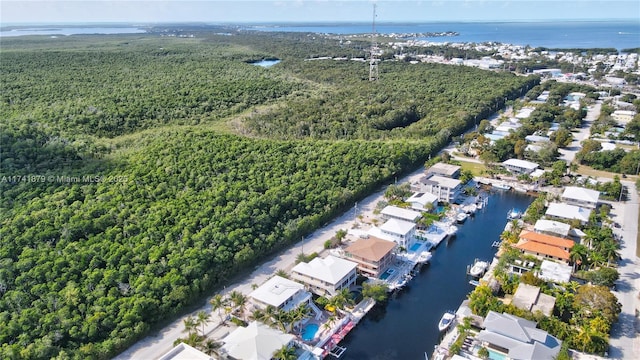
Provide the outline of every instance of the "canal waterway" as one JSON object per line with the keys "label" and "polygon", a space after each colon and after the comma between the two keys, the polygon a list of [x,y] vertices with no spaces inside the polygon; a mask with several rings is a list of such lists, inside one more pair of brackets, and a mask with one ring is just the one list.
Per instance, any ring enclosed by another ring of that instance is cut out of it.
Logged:
{"label": "canal waterway", "polygon": [[386,359],[423,359],[426,351],[430,357],[441,335],[438,329],[438,323],[445,310],[455,310],[473,289],[466,272],[467,265],[473,264],[474,259],[491,260],[497,249],[491,244],[498,239],[507,222],[507,212],[514,208],[524,211],[534,198],[518,193],[502,191],[492,191],[488,204],[473,217],[468,218],[460,228],[456,237],[443,242],[435,249],[430,263],[384,306],[377,306],[353,329],[341,343],[347,350],[341,358],[350,360],[371,359],[379,360]]}

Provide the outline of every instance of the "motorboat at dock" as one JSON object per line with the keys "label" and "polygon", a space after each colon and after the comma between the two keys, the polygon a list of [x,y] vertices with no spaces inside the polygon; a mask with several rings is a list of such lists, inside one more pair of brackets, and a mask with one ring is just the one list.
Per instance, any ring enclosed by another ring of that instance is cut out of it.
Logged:
{"label": "motorboat at dock", "polygon": [[483,275],[486,271],[490,264],[488,262],[484,261],[476,260],[474,264],[473,264],[468,271],[469,275],[473,276],[474,277],[479,277]]}
{"label": "motorboat at dock", "polygon": [[450,311],[446,311],[443,315],[438,324],[438,328],[441,332],[446,330],[453,322],[456,317],[455,313]]}

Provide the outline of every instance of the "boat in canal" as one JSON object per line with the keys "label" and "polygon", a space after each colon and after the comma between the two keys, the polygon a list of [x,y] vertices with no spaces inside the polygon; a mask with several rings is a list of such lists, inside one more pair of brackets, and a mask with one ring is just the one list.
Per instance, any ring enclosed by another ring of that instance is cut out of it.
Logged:
{"label": "boat in canal", "polygon": [[519,219],[522,217],[522,213],[520,210],[513,208],[507,214],[507,219],[510,220],[514,220]]}
{"label": "boat in canal", "polygon": [[453,322],[456,316],[455,313],[451,312],[452,311],[448,311],[443,314],[443,315],[438,324],[438,328],[441,332],[446,330]]}
{"label": "boat in canal", "polygon": [[476,260],[473,266],[469,269],[469,274],[474,277],[479,277],[483,275],[486,271],[489,266],[489,263],[485,261]]}
{"label": "boat in canal", "polygon": [[494,183],[493,182],[492,187],[501,190],[510,190],[511,188],[511,186],[505,183]]}
{"label": "boat in canal", "polygon": [[456,221],[459,223],[464,223],[466,220],[468,216],[469,215],[463,212],[459,212],[456,216]]}

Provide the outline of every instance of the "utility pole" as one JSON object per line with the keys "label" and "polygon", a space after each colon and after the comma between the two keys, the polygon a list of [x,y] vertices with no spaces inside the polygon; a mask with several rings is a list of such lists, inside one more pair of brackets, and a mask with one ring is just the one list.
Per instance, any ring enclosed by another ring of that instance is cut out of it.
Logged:
{"label": "utility pole", "polygon": [[370,67],[369,72],[369,80],[373,82],[378,80],[378,65],[379,59],[377,59],[377,50],[378,50],[376,38],[376,30],[375,26],[376,12],[376,4],[373,4],[373,16],[372,29],[371,40],[370,59],[369,63]]}

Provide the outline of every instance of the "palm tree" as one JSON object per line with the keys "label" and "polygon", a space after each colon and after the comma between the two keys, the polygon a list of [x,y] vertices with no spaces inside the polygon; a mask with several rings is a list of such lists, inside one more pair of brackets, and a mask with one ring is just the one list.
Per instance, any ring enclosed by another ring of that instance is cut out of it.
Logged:
{"label": "palm tree", "polygon": [[250,317],[249,315],[249,319],[256,321],[258,321],[266,324],[268,322],[266,321],[265,321],[267,317],[266,313],[264,310],[257,308],[252,311]]}
{"label": "palm tree", "polygon": [[205,325],[209,322],[210,318],[210,314],[204,311],[199,311],[196,315],[196,325],[198,325],[202,326],[202,334],[204,337],[205,333]]}
{"label": "palm tree", "polygon": [[213,340],[209,339],[203,343],[201,350],[208,355],[218,355],[217,350],[223,345],[219,342],[217,342]]}
{"label": "palm tree", "polygon": [[191,316],[188,316],[187,318],[183,320],[184,328],[183,332],[188,332],[186,333],[190,334],[196,331],[198,324],[196,320],[196,319]]}
{"label": "palm tree", "polygon": [[336,322],[337,318],[335,315],[336,314],[331,313],[331,315],[326,319],[328,320],[324,323],[323,327],[328,330],[331,329],[332,325]]}
{"label": "palm tree", "polygon": [[247,303],[247,297],[243,294],[238,291],[234,291],[230,293],[229,297],[234,306],[237,308],[239,313],[242,318],[244,318],[244,313]]}
{"label": "palm tree", "polygon": [[595,267],[596,267],[600,266],[604,264],[606,259],[600,252],[596,251],[591,251],[589,259],[591,264]]}
{"label": "palm tree", "polygon": [[577,268],[576,264],[577,265],[580,264],[580,266],[584,265],[588,257],[589,250],[583,245],[581,244],[576,244],[571,248],[570,253],[570,260],[573,262],[574,266],[574,272]]}
{"label": "palm tree", "polygon": [[275,275],[285,278],[289,279],[289,274],[284,270],[282,269],[278,269],[280,270],[276,271]]}
{"label": "palm tree", "polygon": [[296,352],[295,354],[295,349],[286,345],[284,345],[274,353],[273,356],[275,359],[284,360],[293,360],[297,359]]}
{"label": "palm tree", "polygon": [[223,322],[223,318],[221,312],[222,309],[224,309],[227,303],[227,299],[225,298],[220,294],[216,294],[210,301],[211,306],[212,304],[212,309],[213,311],[217,311],[220,318],[221,322]]}
{"label": "palm tree", "polygon": [[606,240],[601,243],[598,250],[600,254],[606,258],[607,262],[607,266],[609,266],[611,261],[615,261],[619,259],[619,255],[617,251],[619,245],[612,240]]}

